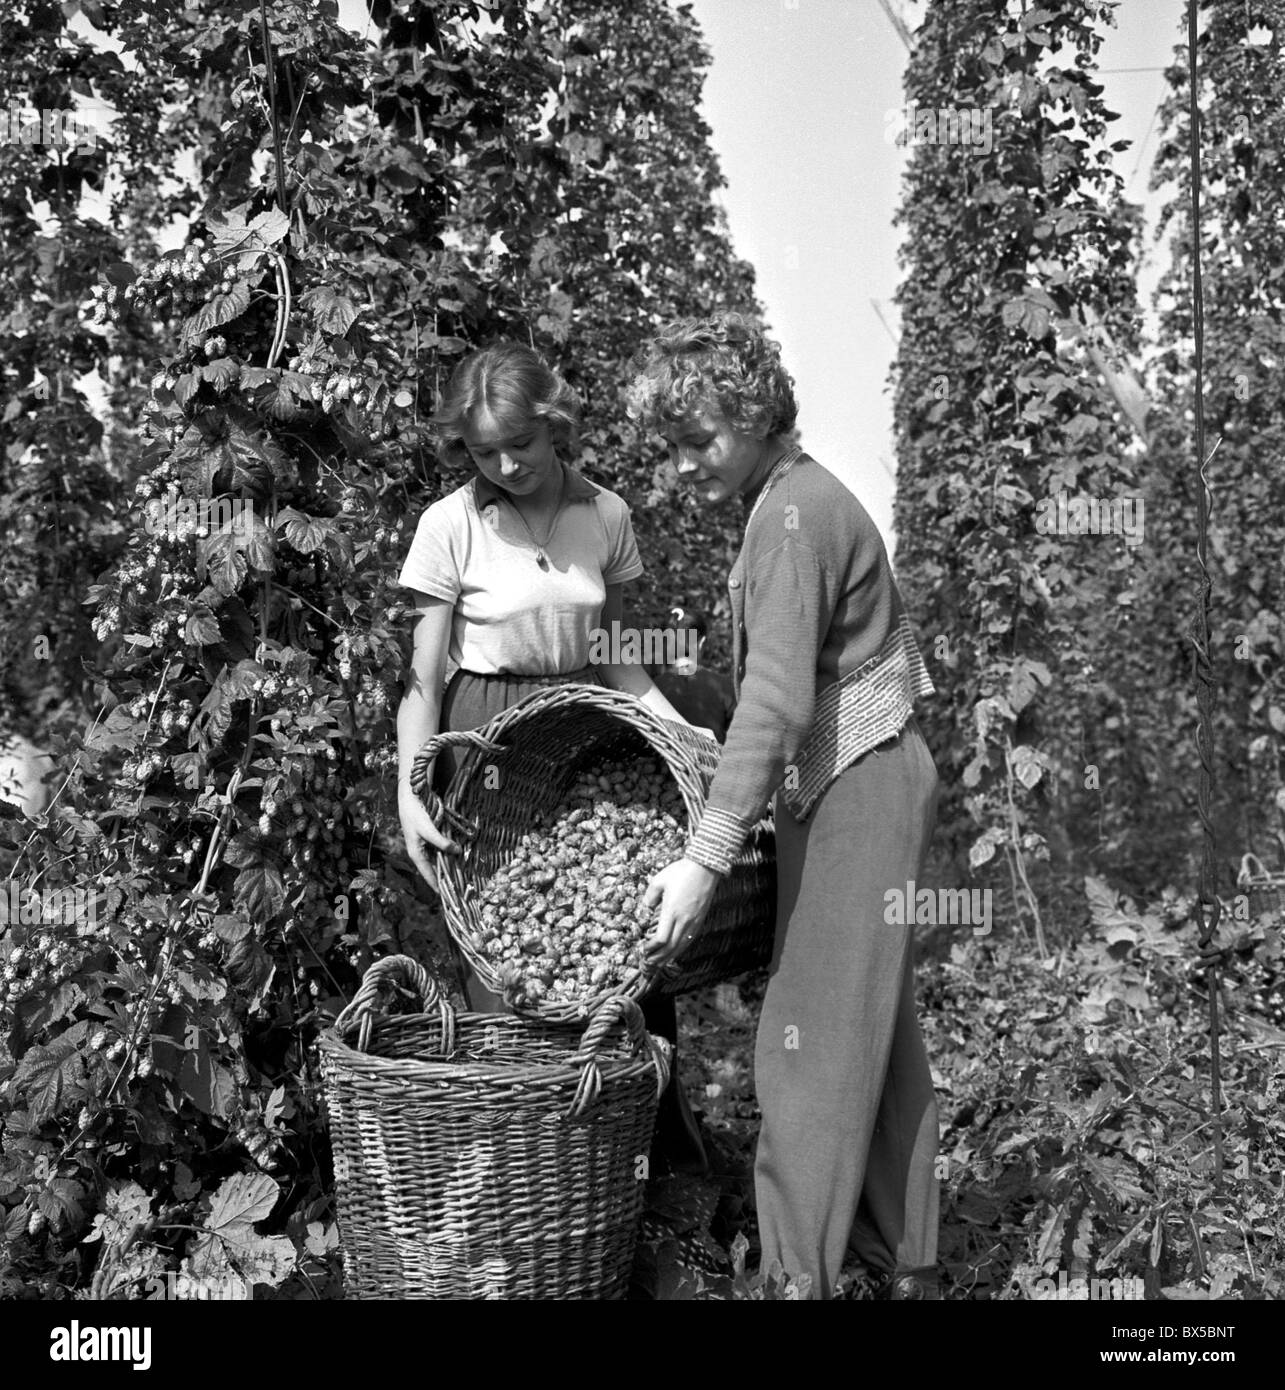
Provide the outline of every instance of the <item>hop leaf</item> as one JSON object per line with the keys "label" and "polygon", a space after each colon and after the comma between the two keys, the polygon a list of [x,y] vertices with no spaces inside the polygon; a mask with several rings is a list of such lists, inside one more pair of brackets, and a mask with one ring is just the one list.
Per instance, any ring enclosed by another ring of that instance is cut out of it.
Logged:
{"label": "hop leaf", "polygon": [[344,334],[358,316],[358,310],[352,301],[324,284],[307,291],[301,298],[301,304],[311,312],[318,329],[324,332],[337,335]]}
{"label": "hop leaf", "polygon": [[183,1263],[183,1271],[198,1279],[223,1280],[233,1273],[239,1274],[251,1283],[278,1285],[290,1274],[295,1262],[294,1244],[287,1236],[262,1236],[254,1231],[254,1224],[267,1218],[275,1205],[280,1191],[278,1184],[267,1173],[236,1174],[225,1180],[212,1199],[205,1233],[196,1240],[188,1257]]}
{"label": "hop leaf", "polygon": [[302,554],[310,554],[320,548],[334,531],[334,524],[327,518],[310,516],[292,507],[285,507],[278,513],[277,527],[284,530],[287,542]]}
{"label": "hop leaf", "polygon": [[38,1124],[51,1117],[58,1111],[80,1103],[86,1093],[88,1077],[82,1046],[90,1030],[89,1022],[82,1022],[75,1025],[46,1046],[34,1046],[25,1055],[15,1077],[15,1083],[26,1095],[32,1122]]}
{"label": "hop leaf", "polygon": [[198,346],[211,331],[238,318],[248,309],[250,302],[250,290],[244,282],[237,282],[227,294],[216,294],[194,315],[185,320],[182,331],[182,345],[185,350]]}

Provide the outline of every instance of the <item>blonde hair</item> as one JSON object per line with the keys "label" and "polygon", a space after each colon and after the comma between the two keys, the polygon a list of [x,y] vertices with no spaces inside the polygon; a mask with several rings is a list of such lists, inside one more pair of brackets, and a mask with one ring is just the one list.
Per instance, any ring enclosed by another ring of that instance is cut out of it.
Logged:
{"label": "blonde hair", "polygon": [[456,368],[445,389],[433,423],[438,452],[444,462],[457,465],[470,460],[463,436],[474,413],[483,408],[498,416],[523,417],[547,422],[555,447],[575,447],[581,403],[575,393],[532,348],[517,343],[501,342],[471,354]]}

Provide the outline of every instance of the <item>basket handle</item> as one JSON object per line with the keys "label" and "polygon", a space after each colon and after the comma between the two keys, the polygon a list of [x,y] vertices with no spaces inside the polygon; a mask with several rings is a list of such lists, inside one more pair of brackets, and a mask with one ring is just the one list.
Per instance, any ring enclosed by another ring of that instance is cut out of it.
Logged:
{"label": "basket handle", "polygon": [[443,749],[451,746],[471,746],[487,752],[501,752],[505,746],[487,739],[475,731],[469,730],[442,732],[427,740],[417,752],[413,760],[410,778],[412,789],[422,797],[428,789],[429,767]]}
{"label": "basket handle", "polygon": [[1237,879],[1238,886],[1247,886],[1256,878],[1266,879],[1270,877],[1261,860],[1251,852],[1246,852],[1242,858]]}
{"label": "basket handle", "polygon": [[574,1060],[581,1065],[581,1075],[570,1110],[572,1118],[579,1118],[597,1101],[602,1089],[601,1064],[599,1054],[610,1032],[619,1022],[623,1022],[635,1055],[648,1049],[656,1073],[658,1098],[669,1082],[670,1071],[669,1048],[665,1040],[652,1037],[647,1031],[642,1011],[634,999],[624,995],[613,995],[608,998],[589,1023]]}
{"label": "basket handle", "polygon": [[475,838],[479,828],[445,805],[444,801],[432,788],[429,781],[429,769],[443,747],[469,745],[490,752],[501,752],[504,746],[486,739],[476,732],[467,730],[441,733],[426,741],[414,757],[410,777],[411,788],[420,797],[434,822],[439,828],[444,827],[465,841]]}
{"label": "basket handle", "polygon": [[455,1010],[425,967],[410,957],[398,955],[381,958],[369,967],[357,992],[336,1020],[335,1029],[341,1035],[357,1030],[357,1050],[367,1052],[381,990],[390,989],[397,993],[417,997],[425,1014],[436,1008],[442,1025],[443,1052],[449,1057],[454,1051],[456,1027]]}

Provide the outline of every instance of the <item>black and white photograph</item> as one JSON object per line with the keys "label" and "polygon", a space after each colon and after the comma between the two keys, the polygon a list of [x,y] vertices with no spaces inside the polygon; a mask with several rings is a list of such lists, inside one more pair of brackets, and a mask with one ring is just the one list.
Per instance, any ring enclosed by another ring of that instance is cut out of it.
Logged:
{"label": "black and white photograph", "polygon": [[[328,1368],[317,1336],[298,1349],[233,1303],[368,1304],[312,1324],[355,1350],[406,1301],[783,1301],[1091,1304],[992,1313],[991,1336],[1066,1364],[1267,1365],[1262,1305],[1285,1295],[1285,0],[9,0],[0,23],[0,1313],[15,1374],[76,1362],[174,1377],[194,1374],[192,1338],[255,1336],[267,1367]],[[949,1374],[967,1314],[881,1313]]]}

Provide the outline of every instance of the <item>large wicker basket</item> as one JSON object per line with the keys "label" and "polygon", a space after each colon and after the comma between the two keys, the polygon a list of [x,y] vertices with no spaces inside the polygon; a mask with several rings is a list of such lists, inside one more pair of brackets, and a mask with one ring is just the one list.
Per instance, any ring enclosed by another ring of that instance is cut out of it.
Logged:
{"label": "large wicker basket", "polygon": [[[668,1044],[647,1034],[637,1004],[618,996],[582,1030],[498,1015],[455,1013],[422,967],[408,957],[389,957],[372,966],[352,1002],[318,1043],[331,1130],[346,1296],[353,1299],[467,1298],[531,1299],[622,1298],[628,1287],[658,1100],[670,1074]],[[378,995],[386,989],[423,1004],[423,1012],[376,1019]]]}
{"label": "large wicker basket", "polygon": [[[481,924],[474,886],[504,864],[538,812],[554,809],[586,763],[601,759],[659,755],[677,782],[691,827],[697,824],[719,755],[719,745],[686,726],[661,719],[634,696],[589,685],[564,685],[537,690],[477,730],[442,734],[428,741],[415,757],[411,785],[464,841],[463,853],[435,855],[445,923],[471,967],[489,991],[502,992],[497,973],[478,948]],[[758,823],[729,874],[724,877],[702,928],[676,963],[660,971],[636,971],[615,990],[572,1001],[524,1003],[522,1011],[551,1021],[574,1022],[594,1013],[610,995],[680,994],[726,980],[770,962],[775,926],[775,835],[770,818]],[[447,745],[464,750],[441,807],[428,785],[431,760]]]}
{"label": "large wicker basket", "polygon": [[1248,896],[1251,915],[1256,916],[1269,913],[1285,918],[1285,872],[1270,872],[1254,853],[1245,853],[1242,858],[1236,884]]}

